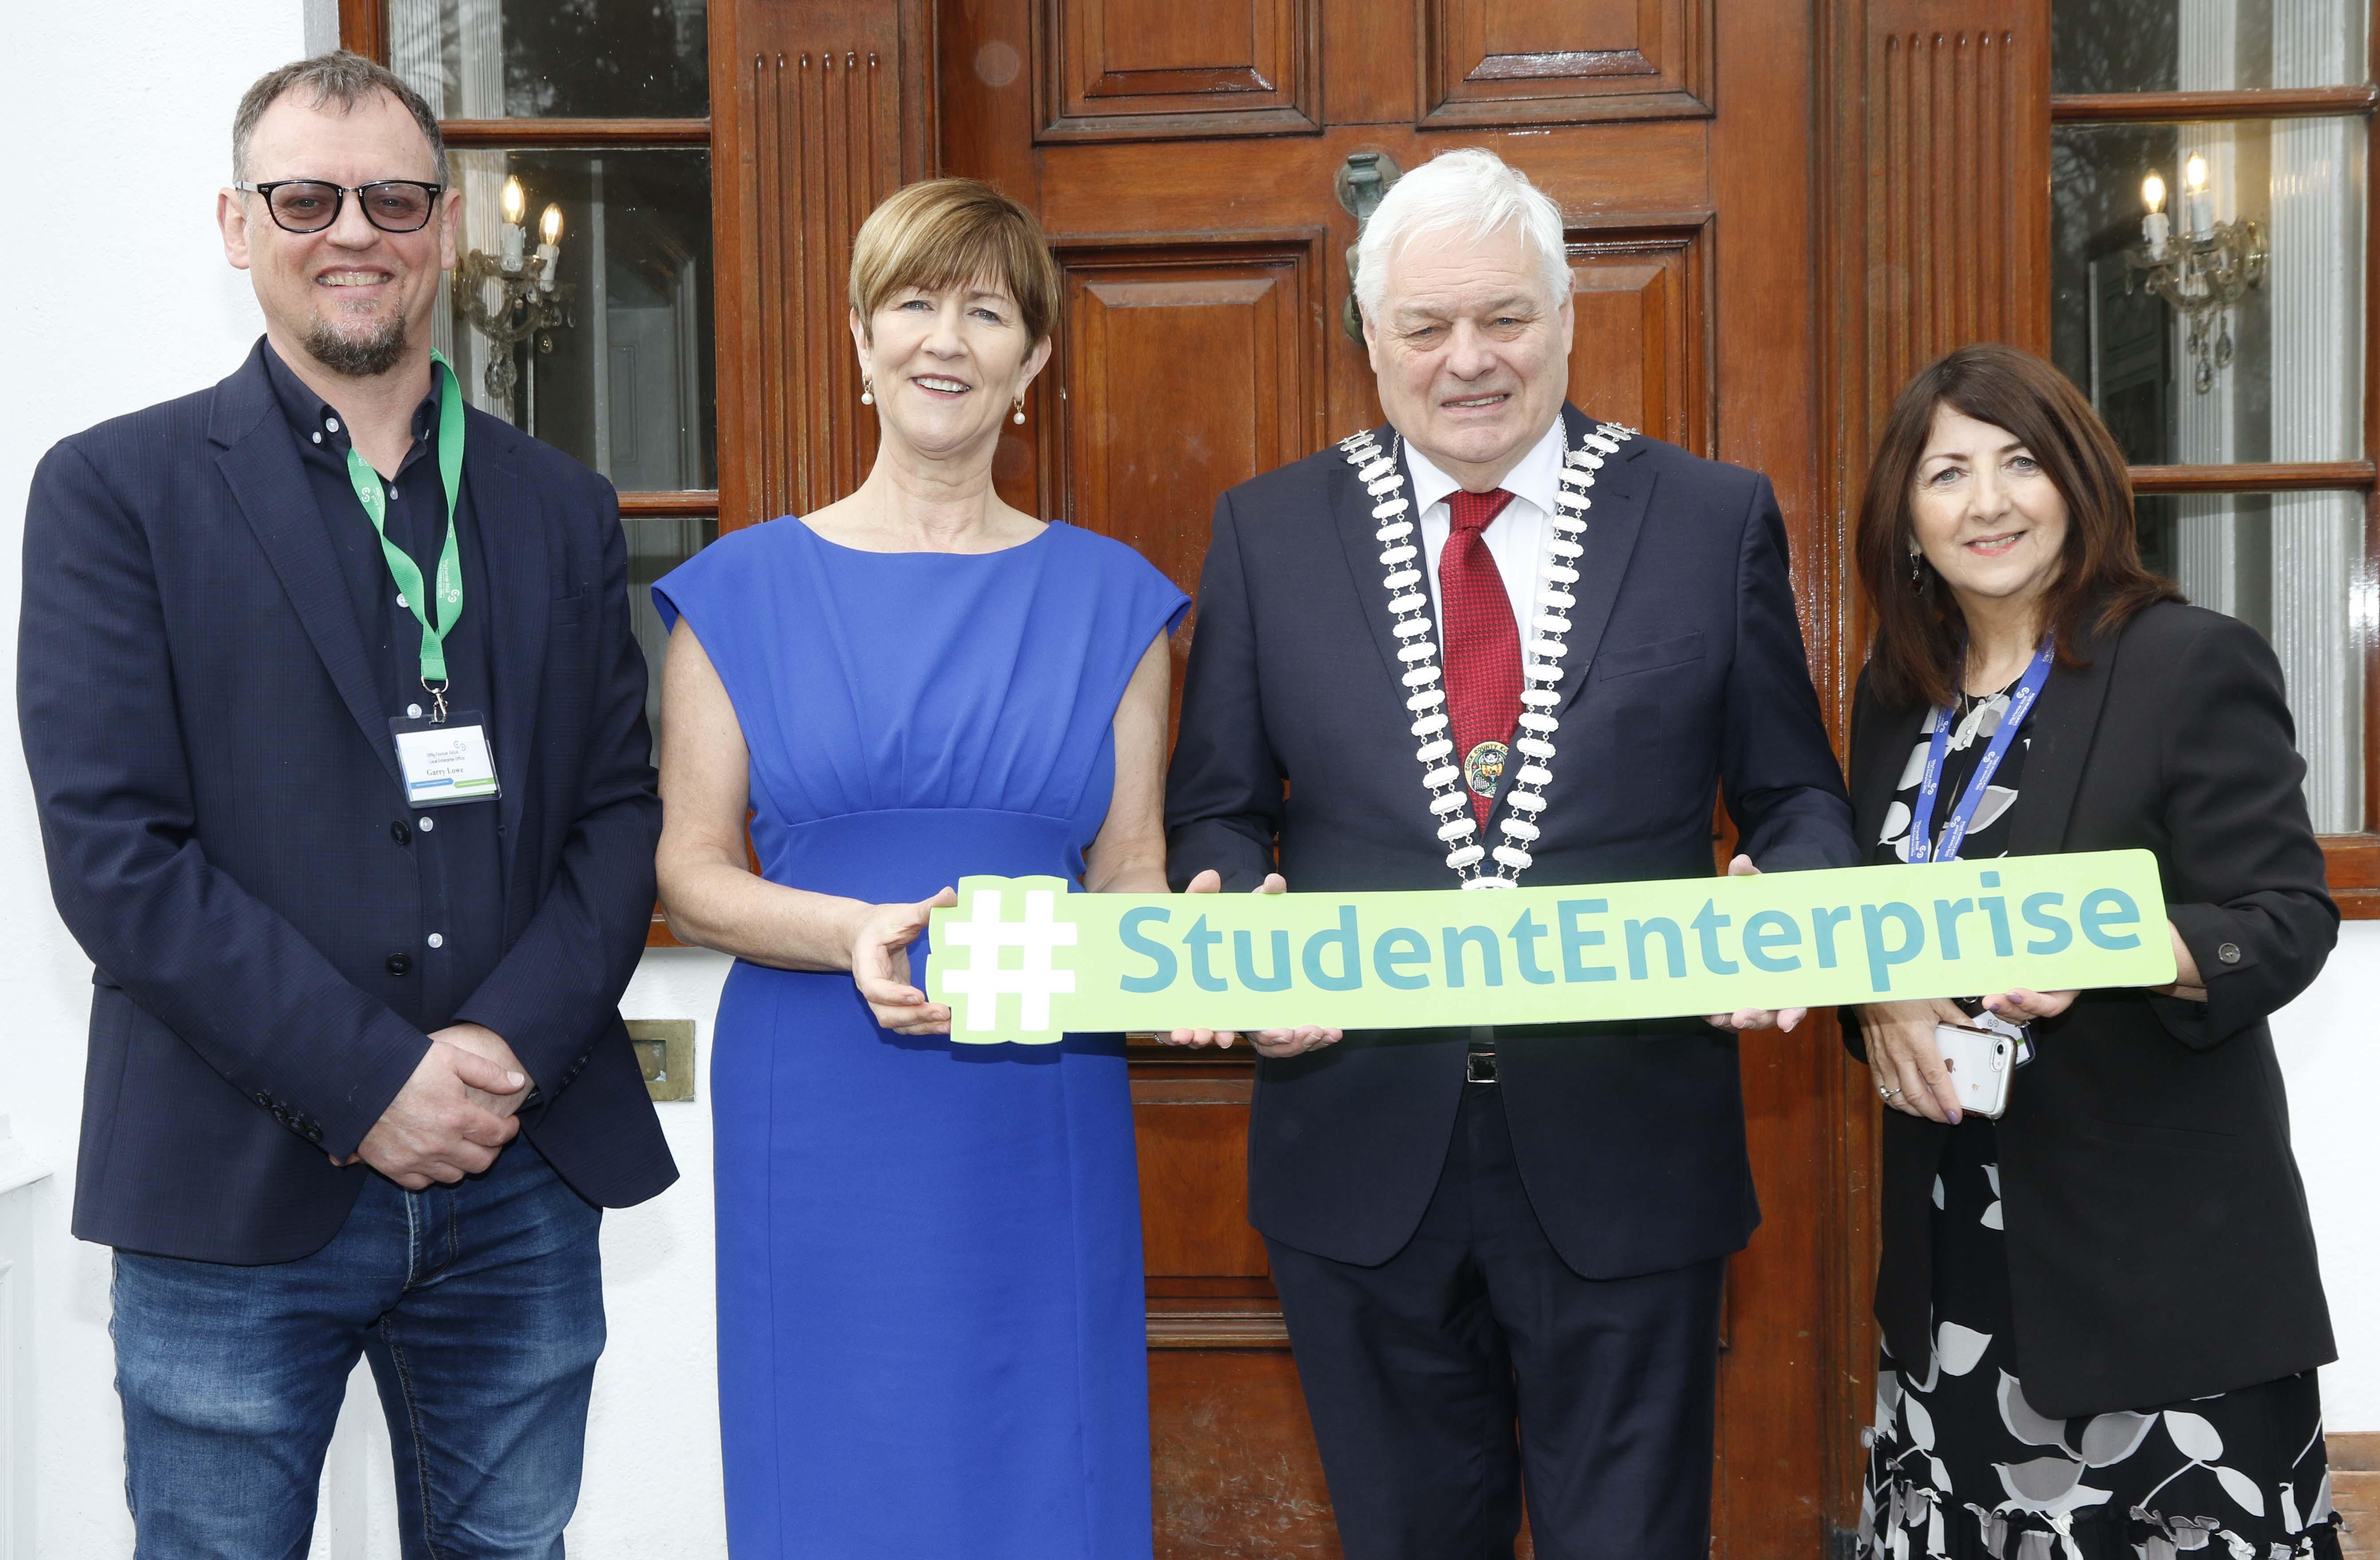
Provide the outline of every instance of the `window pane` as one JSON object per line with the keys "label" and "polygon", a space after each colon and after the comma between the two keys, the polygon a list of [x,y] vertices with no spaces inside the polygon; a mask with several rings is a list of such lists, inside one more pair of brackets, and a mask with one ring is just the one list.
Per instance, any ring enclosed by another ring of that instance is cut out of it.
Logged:
{"label": "window pane", "polygon": [[552,117],[698,117],[709,114],[705,0],[386,0],[392,67],[427,99],[442,118]]}
{"label": "window pane", "polygon": [[2204,91],[2338,85],[2364,81],[2363,18],[2369,0],[2054,0],[2052,21],[2052,91],[2056,93]]}
{"label": "window pane", "polygon": [[647,711],[655,744],[655,763],[658,759],[662,677],[668,635],[651,597],[650,586],[718,536],[716,518],[633,518],[624,521],[627,538],[631,625],[646,659],[649,674]]}
{"label": "window pane", "polygon": [[[2093,397],[2133,464],[2335,461],[2361,458],[2364,127],[2361,119],[2320,118],[2184,126],[2065,126],[2053,130],[2052,353],[2058,365]],[[2192,155],[2204,160],[2209,224],[2252,220],[2266,256],[2263,272],[2233,307],[2206,308],[2196,320],[2204,348],[2192,349],[2192,320],[2166,299],[2150,295],[2127,252],[2143,256],[2143,179],[2153,172],[2165,182],[2169,255],[2180,254],[2191,222],[2185,169]]]}
{"label": "window pane", "polygon": [[2174,579],[2194,604],[2240,618],[2266,635],[2281,662],[2301,754],[2308,767],[2305,788],[2314,827],[2325,833],[2362,830],[2363,660],[2353,627],[2350,592],[2364,563],[2364,497],[2349,491],[2264,494],[2160,496],[2139,500],[2136,519],[2145,565]]}
{"label": "window pane", "polygon": [[[520,181],[527,245],[533,253],[541,215],[550,205],[561,212],[560,255],[553,272],[567,321],[509,345],[492,343],[486,331],[455,319],[450,297],[438,332],[473,401],[608,476],[623,491],[716,488],[715,370],[709,153],[701,151],[455,151],[455,178],[465,193],[463,249],[503,258],[502,198],[507,178]],[[492,317],[503,302],[498,284],[486,282],[479,297]],[[492,364],[500,382],[506,363],[516,379],[509,394],[490,380]]]}

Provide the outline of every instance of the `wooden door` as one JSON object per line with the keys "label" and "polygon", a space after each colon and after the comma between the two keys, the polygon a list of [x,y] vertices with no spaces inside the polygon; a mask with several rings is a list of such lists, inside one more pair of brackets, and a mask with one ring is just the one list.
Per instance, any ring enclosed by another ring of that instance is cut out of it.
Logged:
{"label": "wooden door", "polygon": [[[1799,562],[1815,554],[1814,269],[1809,223],[1813,36],[1803,7],[1663,0],[946,0],[937,10],[935,113],[940,169],[989,178],[1041,213],[1066,284],[1059,351],[997,467],[1011,502],[1126,539],[1193,591],[1219,491],[1380,419],[1366,354],[1342,330],[1355,221],[1333,190],[1352,154],[1378,153],[1403,170],[1452,145],[1488,144],[1551,193],[1566,212],[1578,318],[1571,394],[1586,411],[1770,473],[1783,497]],[[1246,1224],[1243,1159],[1251,1077],[1245,1056],[1184,1055],[1141,1046],[1133,1064],[1144,1194],[1160,1554],[1169,1556],[1336,1555],[1329,1506],[1259,1240]],[[1816,1554],[1828,1417],[1821,1357],[1826,1175],[1821,1102],[1840,1077],[1830,1028],[1747,1041],[1744,1068],[1767,1224],[1730,1273],[1719,1424],[1718,1553],[1740,1557]],[[1178,667],[1196,622],[1173,644]]]}
{"label": "wooden door", "polygon": [[[1585,409],[1770,475],[1784,504],[1813,664],[1830,710],[1845,704],[1840,517],[1860,434],[1819,390],[1819,322],[1907,314],[1898,294],[1871,297],[1850,190],[1870,177],[1871,137],[1819,116],[1811,74],[1869,31],[1862,0],[1803,5],[1656,0],[714,0],[711,9],[722,527],[818,506],[851,490],[873,451],[844,334],[843,280],[857,221],[898,184],[938,171],[985,175],[1038,209],[1058,248],[1067,284],[1059,351],[997,467],[1011,502],[1123,538],[1192,587],[1218,491],[1379,419],[1364,353],[1341,329],[1354,220],[1333,192],[1351,154],[1377,153],[1407,169],[1449,145],[1490,144],[1551,192],[1566,211],[1579,320],[1571,389]],[[1170,1557],[1334,1556],[1328,1502],[1258,1240],[1245,1225],[1242,1158],[1251,1082],[1245,1057],[1186,1056],[1141,1047],[1133,1060],[1144,1185],[1160,1553]],[[1828,1022],[1744,1045],[1750,1138],[1767,1222],[1730,1272],[1720,1383],[1716,1554],[1804,1560],[1855,1518],[1853,1427],[1865,1392],[1863,1127],[1874,1105],[1852,1086]],[[1830,385],[1846,374],[1840,328],[1828,333]],[[1830,212],[1824,246],[1811,233],[1813,208]]]}

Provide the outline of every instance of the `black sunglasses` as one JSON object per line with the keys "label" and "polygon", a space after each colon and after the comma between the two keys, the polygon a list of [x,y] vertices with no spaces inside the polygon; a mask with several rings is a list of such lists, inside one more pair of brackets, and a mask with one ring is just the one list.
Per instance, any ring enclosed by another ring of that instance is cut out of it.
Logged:
{"label": "black sunglasses", "polygon": [[256,184],[237,183],[235,189],[263,195],[276,225],[294,234],[311,234],[326,230],[337,221],[346,193],[356,194],[364,215],[374,227],[392,234],[419,231],[431,218],[443,186],[411,180],[385,180],[350,188],[322,180],[292,179]]}

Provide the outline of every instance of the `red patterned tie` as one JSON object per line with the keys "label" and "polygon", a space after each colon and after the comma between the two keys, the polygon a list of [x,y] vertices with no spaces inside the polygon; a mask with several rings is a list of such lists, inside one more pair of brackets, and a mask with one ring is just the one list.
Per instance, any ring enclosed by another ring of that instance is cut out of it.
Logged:
{"label": "red patterned tie", "polygon": [[1475,812],[1484,826],[1507,762],[1507,749],[1522,709],[1523,673],[1519,635],[1511,599],[1481,533],[1514,496],[1499,488],[1483,495],[1457,490],[1449,498],[1452,529],[1439,563],[1443,661],[1452,739]]}

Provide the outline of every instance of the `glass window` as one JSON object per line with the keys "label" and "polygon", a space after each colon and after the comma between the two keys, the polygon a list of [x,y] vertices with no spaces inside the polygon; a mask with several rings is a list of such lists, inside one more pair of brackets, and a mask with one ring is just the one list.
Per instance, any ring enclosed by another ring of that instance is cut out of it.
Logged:
{"label": "glass window", "polygon": [[2287,88],[2357,84],[2365,79],[2363,24],[2364,0],[2055,0],[2052,25],[2052,92],[2061,94]]}
{"label": "glass window", "polygon": [[656,742],[655,763],[658,759],[662,670],[669,635],[652,599],[650,586],[707,544],[717,539],[719,525],[715,517],[674,518],[633,516],[625,521],[628,556],[628,590],[632,630],[646,658],[649,673],[647,713]]}
{"label": "glass window", "polygon": [[386,0],[392,67],[428,100],[442,118],[557,117],[701,117],[709,113],[706,0]]}
{"label": "glass window", "polygon": [[2363,658],[2352,631],[2351,584],[2364,571],[2365,499],[2361,492],[2157,495],[2140,499],[2136,513],[2143,562],[2176,582],[2194,604],[2243,619],[2265,635],[2281,662],[2301,755],[2308,766],[2305,788],[2314,827],[2325,833],[2362,829],[2362,763]]}
{"label": "glass window", "polygon": [[[559,213],[553,294],[505,305],[506,288],[496,279],[480,280],[475,291],[485,324],[457,318],[451,296],[439,332],[474,401],[604,474],[624,492],[716,488],[715,374],[709,152],[698,150],[457,151],[449,154],[465,198],[463,249],[504,260],[506,187],[517,181],[522,249],[533,254],[548,208]],[[511,341],[492,340],[531,325],[529,308],[546,303],[541,327]]]}
{"label": "glass window", "polygon": [[[2090,393],[2134,465],[2340,461],[2362,456],[2362,438],[2365,126],[2359,117],[2187,125],[2069,125],[2054,128],[2052,171],[2052,355],[2061,369]],[[2194,284],[2180,258],[2188,250],[2206,290],[2204,303],[2186,309],[2150,291],[2144,185],[2160,185],[2168,276],[2183,288]],[[2222,305],[2218,263],[2240,268],[2237,301]],[[2190,243],[2192,228],[2208,234],[2232,224],[2239,244]],[[2190,188],[2193,164],[2204,174],[2199,190]]]}

